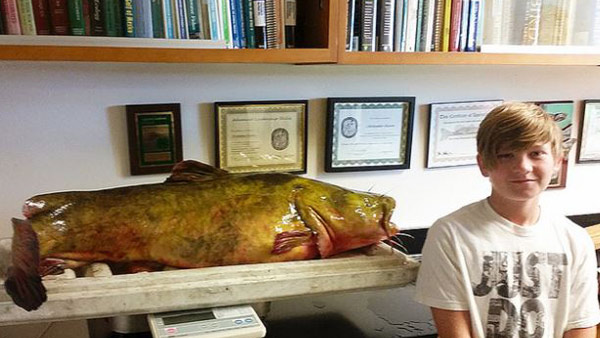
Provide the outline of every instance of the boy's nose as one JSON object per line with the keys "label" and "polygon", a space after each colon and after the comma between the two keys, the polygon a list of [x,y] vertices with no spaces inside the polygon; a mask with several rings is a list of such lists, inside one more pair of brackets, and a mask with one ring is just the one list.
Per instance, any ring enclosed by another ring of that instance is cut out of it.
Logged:
{"label": "boy's nose", "polygon": [[519,156],[515,158],[515,166],[514,164],[515,170],[516,170],[520,172],[530,172],[532,169],[532,164],[530,159],[526,156]]}

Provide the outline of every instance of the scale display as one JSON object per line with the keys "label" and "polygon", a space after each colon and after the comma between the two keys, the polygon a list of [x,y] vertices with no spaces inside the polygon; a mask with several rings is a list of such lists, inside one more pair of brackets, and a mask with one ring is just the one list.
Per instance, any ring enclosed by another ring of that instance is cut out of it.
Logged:
{"label": "scale display", "polygon": [[177,337],[196,338],[263,338],[266,334],[266,329],[252,307],[248,305],[236,306],[171,312],[152,314],[148,315],[148,321],[152,334],[154,338],[173,338]]}

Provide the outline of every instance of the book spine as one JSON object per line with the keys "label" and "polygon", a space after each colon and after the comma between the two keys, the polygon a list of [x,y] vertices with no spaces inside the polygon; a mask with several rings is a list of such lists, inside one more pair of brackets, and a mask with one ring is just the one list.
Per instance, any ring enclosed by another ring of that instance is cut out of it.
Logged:
{"label": "book spine", "polygon": [[445,0],[444,7],[444,16],[442,30],[442,49],[441,51],[445,52],[449,51],[449,45],[451,16],[452,2],[452,0]]}
{"label": "book spine", "polygon": [[462,0],[462,8],[460,28],[459,37],[459,44],[458,51],[465,51],[467,42],[469,26],[469,24],[472,19],[470,16],[470,0]]}
{"label": "book spine", "polygon": [[19,19],[21,27],[21,35],[37,35],[36,31],[35,22],[32,3],[31,0],[17,0],[17,6],[19,15]]}
{"label": "book spine", "polygon": [[[231,11],[228,0],[221,0],[220,3],[221,7],[220,8],[220,17],[222,21],[223,38],[224,38],[227,48],[233,48],[233,37],[232,26],[230,16]],[[269,1],[271,0],[266,0]]]}
{"label": "book spine", "polygon": [[442,36],[444,17],[444,8],[445,0],[435,0],[435,7],[434,22],[432,44],[433,42],[432,51],[438,52],[442,51]]}
{"label": "book spine", "polygon": [[416,23],[415,38],[415,46],[414,51],[418,51],[420,50],[420,46],[421,38],[420,40],[422,26],[423,12],[423,1],[425,0],[418,0],[417,7]]}
{"label": "book spine", "polygon": [[244,22],[246,42],[246,47],[252,49],[256,48],[254,15],[253,12],[253,0],[244,0],[243,2]]}
{"label": "book spine", "polygon": [[103,5],[104,21],[104,28],[107,36],[114,37],[118,36],[117,33],[117,27],[120,22],[116,16],[115,6],[116,0],[104,0],[102,4]]}
{"label": "book spine", "polygon": [[[134,21],[134,0],[123,0],[124,2],[123,9],[124,37],[135,37],[135,29],[136,29]],[[73,0],[68,0],[71,1]]]}
{"label": "book spine", "polygon": [[361,35],[361,51],[375,51],[375,39],[376,23],[377,11],[376,0],[362,0],[362,12]]}
{"label": "book spine", "polygon": [[254,29],[255,33],[255,39],[256,47],[262,49],[266,48],[266,11],[265,0],[253,0]]}
{"label": "book spine", "polygon": [[[85,28],[84,16],[83,11],[83,0],[67,0],[69,18],[70,28],[70,35],[78,36],[82,36],[86,35]],[[127,1],[132,1],[130,0],[124,0]]]}
{"label": "book spine", "polygon": [[425,0],[423,6],[424,12],[424,16],[422,21],[421,38],[420,48],[419,51],[426,52],[431,52],[433,47],[433,31],[434,27],[435,5],[435,0]]}
{"label": "book spine", "polygon": [[105,26],[104,21],[104,9],[101,0],[89,0],[90,8],[91,35],[96,36],[106,36]]}
{"label": "book spine", "polygon": [[186,6],[187,14],[188,33],[190,39],[200,39],[201,31],[199,16],[198,4],[196,0],[184,0]]}
{"label": "book spine", "polygon": [[465,51],[470,52],[475,52],[477,49],[477,41],[479,22],[480,12],[480,8],[482,0],[470,0],[469,7],[469,18],[470,16],[468,31],[467,42],[466,46]]}
{"label": "book spine", "polygon": [[380,29],[379,38],[379,46],[378,50],[382,51],[391,52],[393,51],[394,43],[394,34],[395,4],[395,0],[380,0],[380,14],[381,16],[379,28]]}
{"label": "book spine", "polygon": [[463,0],[452,0],[451,17],[450,24],[449,47],[449,51],[459,51],[459,47],[460,39],[459,35],[460,33],[461,24],[462,6]]}
{"label": "book spine", "polygon": [[346,21],[347,22],[346,31],[346,51],[352,51],[353,30],[354,28],[354,16],[355,4],[355,0],[347,0],[347,9],[348,9]]}
{"label": "book spine", "polygon": [[174,0],[162,0],[163,23],[163,28],[166,39],[174,39],[176,38],[175,34],[173,14],[172,10],[172,6],[171,2]]}
{"label": "book spine", "polygon": [[211,39],[210,24],[210,20],[208,10],[208,4],[206,0],[197,0],[198,12],[198,17],[200,28],[200,39],[204,39],[209,40]]}
{"label": "book spine", "polygon": [[241,44],[240,29],[239,31],[240,25],[240,14],[239,9],[237,5],[237,0],[229,0],[230,12],[230,16],[232,32],[232,40],[233,48],[237,49],[242,48]]}
{"label": "book spine", "polygon": [[279,29],[278,25],[277,12],[276,7],[279,0],[265,0],[266,27],[266,49],[275,49],[279,48],[279,46],[277,38],[279,34],[277,31]]}
{"label": "book spine", "polygon": [[153,37],[156,38],[165,38],[163,11],[163,0],[151,0],[152,25]]}
{"label": "book spine", "polygon": [[222,40],[220,27],[219,22],[219,13],[218,9],[217,0],[207,0],[207,6],[209,19],[210,31],[210,39],[215,41],[218,40]]}
{"label": "book spine", "polygon": [[91,5],[90,5],[92,0],[83,0],[82,3],[83,18],[85,34],[87,36],[91,35]]}
{"label": "book spine", "polygon": [[405,44],[404,51],[409,52],[414,52],[416,43],[417,18],[418,4],[417,0],[409,0],[407,10],[406,16],[407,15],[406,29]]}
{"label": "book spine", "polygon": [[5,22],[5,28],[6,34],[13,35],[21,35],[21,28],[17,3],[17,0],[2,0],[2,4]]}
{"label": "book spine", "polygon": [[297,15],[297,0],[285,0],[284,10],[285,40],[285,48],[296,48],[296,37]]}
{"label": "book spine", "polygon": [[49,0],[49,7],[50,19],[51,27],[50,25],[52,35],[68,35],[70,30],[69,28],[69,24],[68,9],[67,0]]}
{"label": "book spine", "polygon": [[142,38],[152,38],[153,36],[152,20],[151,3],[147,0],[134,0],[134,17],[135,37]]}
{"label": "book spine", "polygon": [[393,50],[397,52],[401,52],[401,38],[403,30],[403,14],[404,0],[396,0],[394,14],[395,18],[394,19],[394,33],[393,37],[394,43]]}
{"label": "book spine", "polygon": [[2,1],[0,0],[0,35],[4,35],[6,34],[4,28],[4,16],[2,4]]}
{"label": "book spine", "polygon": [[540,18],[541,12],[542,0],[527,0],[526,5],[525,15],[524,22],[521,44],[526,45],[534,45],[538,43]]}
{"label": "book spine", "polygon": [[32,4],[35,22],[36,31],[37,35],[50,35],[50,16],[49,5],[48,0],[32,0]]}
{"label": "book spine", "polygon": [[352,51],[356,51],[360,50],[361,43],[362,21],[362,0],[354,0],[355,4],[353,21],[354,21],[353,29],[352,44]]}
{"label": "book spine", "polygon": [[179,30],[179,38],[182,39],[189,39],[189,32],[187,16],[188,16],[186,7],[185,2],[185,0],[178,0],[176,1],[177,9],[177,13],[178,17],[177,18]]}

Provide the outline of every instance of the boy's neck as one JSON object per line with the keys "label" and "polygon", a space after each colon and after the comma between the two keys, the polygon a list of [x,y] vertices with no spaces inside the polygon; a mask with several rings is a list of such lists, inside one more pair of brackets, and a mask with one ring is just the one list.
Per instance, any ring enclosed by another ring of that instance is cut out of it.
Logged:
{"label": "boy's neck", "polygon": [[518,225],[525,226],[536,224],[540,215],[539,198],[536,198],[524,201],[518,201],[506,199],[492,193],[492,194],[488,199],[490,206],[501,216]]}

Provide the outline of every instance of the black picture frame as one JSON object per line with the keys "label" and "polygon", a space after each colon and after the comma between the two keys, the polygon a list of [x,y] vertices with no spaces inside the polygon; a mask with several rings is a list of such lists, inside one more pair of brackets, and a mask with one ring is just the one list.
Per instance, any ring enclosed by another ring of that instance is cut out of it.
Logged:
{"label": "black picture frame", "polygon": [[[410,169],[411,150],[415,104],[415,96],[394,96],[392,97],[338,97],[328,98],[327,105],[325,168],[325,172],[341,172],[388,170]],[[361,127],[365,121],[367,124],[365,128]],[[370,111],[365,113],[366,108]]]}
{"label": "black picture frame", "polygon": [[146,104],[126,105],[126,112],[129,150],[130,168],[131,175],[142,175],[162,173],[169,173],[175,164],[183,160],[180,103],[166,103],[164,104]]}
{"label": "black picture frame", "polygon": [[233,173],[282,172],[297,174],[306,173],[307,161],[308,100],[276,100],[274,101],[249,101],[215,102],[214,107],[215,135],[215,162],[217,167]]}

